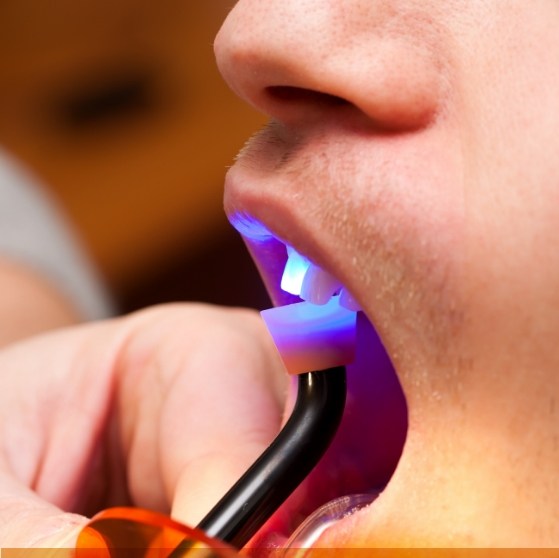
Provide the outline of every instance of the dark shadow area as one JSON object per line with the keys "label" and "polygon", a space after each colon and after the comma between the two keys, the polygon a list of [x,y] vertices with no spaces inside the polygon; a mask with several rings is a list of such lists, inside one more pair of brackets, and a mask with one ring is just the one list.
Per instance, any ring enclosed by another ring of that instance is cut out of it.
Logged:
{"label": "dark shadow area", "polygon": [[85,80],[66,85],[62,90],[52,94],[47,111],[58,127],[71,133],[83,133],[110,123],[149,116],[165,104],[159,94],[156,73],[149,67],[124,66],[100,73],[92,71],[92,75]]}
{"label": "dark shadow area", "polygon": [[244,306],[259,309],[270,307],[271,303],[254,265],[240,237],[235,231],[231,230],[209,244],[196,256],[177,260],[149,278],[145,278],[119,297],[121,310],[125,312],[133,311],[154,304],[181,301],[190,301],[205,302],[229,306]]}

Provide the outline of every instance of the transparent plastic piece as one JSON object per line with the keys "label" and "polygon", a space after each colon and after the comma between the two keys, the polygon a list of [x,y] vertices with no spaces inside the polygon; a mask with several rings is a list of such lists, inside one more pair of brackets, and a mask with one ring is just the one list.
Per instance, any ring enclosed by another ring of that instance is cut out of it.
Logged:
{"label": "transparent plastic piece", "polygon": [[294,532],[285,544],[282,554],[282,558],[294,558],[298,556],[297,549],[308,549],[315,543],[324,531],[342,519],[349,516],[371,504],[378,497],[379,492],[359,494],[344,496],[331,501],[321,507],[308,517]]}
{"label": "transparent plastic piece", "polygon": [[276,346],[288,373],[293,374],[322,370],[351,363],[355,357],[357,313],[340,306],[338,297],[333,297],[329,302],[321,306],[304,302],[262,310],[261,315]]}

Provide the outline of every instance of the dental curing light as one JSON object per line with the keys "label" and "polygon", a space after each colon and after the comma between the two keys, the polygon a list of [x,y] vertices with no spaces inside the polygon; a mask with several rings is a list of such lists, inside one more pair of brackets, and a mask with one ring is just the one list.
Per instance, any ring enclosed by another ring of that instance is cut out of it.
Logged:
{"label": "dental curing light", "polygon": [[[344,366],[353,360],[355,344],[356,313],[341,307],[337,296],[326,304],[319,306],[305,302],[263,311],[262,316],[272,336],[288,372],[299,375],[297,397],[294,409],[288,421],[270,446],[197,526],[207,534],[239,548],[245,545],[314,468],[329,446],[341,422],[346,400],[346,375]],[[288,249],[289,257],[282,280],[282,288],[292,294],[299,294],[309,262],[292,249]],[[171,558],[181,556],[178,548]]]}

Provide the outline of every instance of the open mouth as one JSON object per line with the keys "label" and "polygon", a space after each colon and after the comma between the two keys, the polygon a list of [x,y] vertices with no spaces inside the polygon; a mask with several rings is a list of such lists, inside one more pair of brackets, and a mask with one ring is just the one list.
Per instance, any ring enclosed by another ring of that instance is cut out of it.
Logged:
{"label": "open mouth", "polygon": [[[304,536],[295,535],[294,545],[312,543],[324,528],[353,513],[369,513],[367,506],[388,483],[400,458],[407,431],[407,417],[406,404],[392,364],[371,322],[349,290],[327,270],[319,267],[294,247],[283,242],[261,224],[243,215],[237,215],[232,218],[233,224],[243,236],[253,256],[273,301],[277,307],[303,300],[318,305],[326,305],[335,297],[338,304],[357,313],[357,325],[355,359],[347,366],[348,396],[343,420],[335,439],[326,454],[309,476],[249,544],[259,554],[269,549],[284,546],[297,528],[310,515],[320,509],[306,524]],[[333,505],[324,507],[331,501]]]}

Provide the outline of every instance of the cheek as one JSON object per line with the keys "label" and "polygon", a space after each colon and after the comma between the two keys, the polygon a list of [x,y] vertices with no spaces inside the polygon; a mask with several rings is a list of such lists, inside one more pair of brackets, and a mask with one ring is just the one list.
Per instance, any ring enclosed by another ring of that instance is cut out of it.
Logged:
{"label": "cheek", "polygon": [[492,22],[484,34],[480,25],[472,26],[462,38],[470,48],[464,49],[460,67],[462,97],[459,109],[464,116],[460,124],[462,147],[465,154],[466,214],[469,264],[468,295],[476,312],[484,316],[484,336],[506,330],[517,329],[520,335],[520,324],[532,324],[543,319],[549,323],[549,308],[557,308],[559,269],[559,243],[557,239],[557,224],[559,220],[559,162],[557,155],[557,139],[559,131],[559,37],[555,29],[559,16],[559,3],[550,1],[540,3],[537,10],[521,3],[506,7],[497,3],[486,22]]}
{"label": "cheek", "polygon": [[[559,129],[559,80],[550,78],[545,87],[530,87],[533,75],[519,72],[505,81],[514,82],[505,93],[504,85],[494,88],[480,101],[478,114],[464,128],[464,149],[467,159],[465,211],[468,263],[467,297],[476,328],[471,331],[472,343],[478,343],[478,359],[485,352],[488,359],[494,359],[497,346],[518,360],[524,357],[535,358],[534,348],[539,347],[539,356],[553,353],[559,329],[559,288],[559,239],[557,233],[559,218],[559,160],[556,154],[557,136]],[[507,111],[497,111],[495,107],[504,105]]]}
{"label": "cheek", "polygon": [[477,347],[478,358],[497,363],[497,358],[516,369],[524,364],[541,369],[547,360],[554,357],[557,337],[559,333],[559,241],[557,230],[559,215],[556,202],[558,188],[548,180],[544,183],[531,183],[528,179],[519,182],[508,181],[504,185],[492,180],[491,187],[499,193],[485,191],[471,197],[471,205],[468,209],[469,239],[468,249],[470,262],[466,293],[472,319],[471,344]]}
{"label": "cheek", "polygon": [[464,269],[467,253],[465,198],[461,167],[461,151],[450,138],[445,127],[406,136],[368,140],[354,153],[352,160],[340,159],[330,165],[333,176],[354,176],[352,183],[336,184],[336,195],[324,188],[316,198],[324,208],[325,220],[332,244],[339,248],[331,253],[344,261],[342,281],[359,296],[379,330],[395,332],[394,324],[398,322],[398,339],[392,338],[391,343],[404,346],[414,337],[429,346],[457,334],[460,329],[464,298]]}

